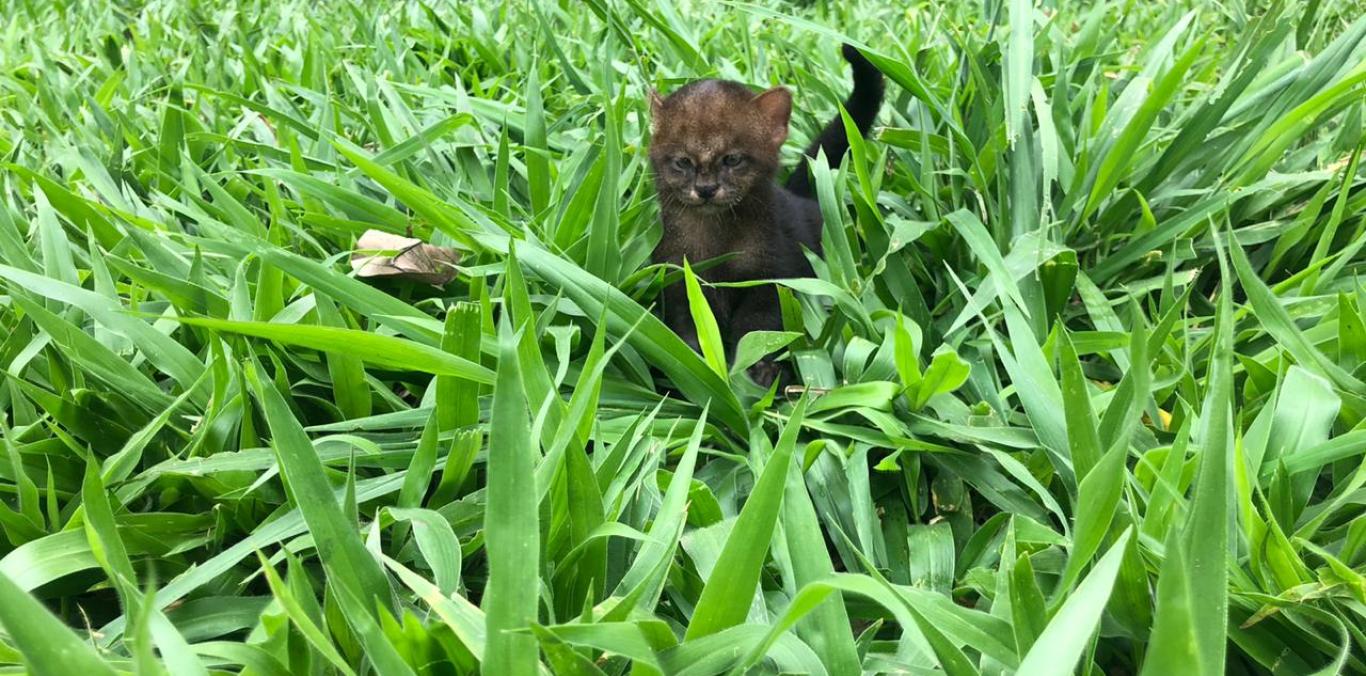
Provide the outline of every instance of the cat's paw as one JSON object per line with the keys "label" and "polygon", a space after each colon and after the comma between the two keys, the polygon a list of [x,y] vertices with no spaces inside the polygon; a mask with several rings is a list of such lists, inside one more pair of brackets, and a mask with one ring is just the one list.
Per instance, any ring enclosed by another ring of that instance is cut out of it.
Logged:
{"label": "cat's paw", "polygon": [[771,387],[773,383],[779,379],[782,374],[782,365],[777,362],[769,360],[761,360],[748,369],[748,373],[751,379],[757,384],[762,387],[767,388]]}

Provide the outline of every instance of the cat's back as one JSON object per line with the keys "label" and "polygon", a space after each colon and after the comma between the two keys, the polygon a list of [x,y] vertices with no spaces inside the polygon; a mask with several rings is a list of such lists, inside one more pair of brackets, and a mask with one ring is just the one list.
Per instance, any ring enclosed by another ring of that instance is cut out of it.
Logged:
{"label": "cat's back", "polygon": [[775,225],[783,229],[785,235],[818,254],[822,254],[821,239],[823,220],[818,201],[791,192],[780,187],[776,192]]}

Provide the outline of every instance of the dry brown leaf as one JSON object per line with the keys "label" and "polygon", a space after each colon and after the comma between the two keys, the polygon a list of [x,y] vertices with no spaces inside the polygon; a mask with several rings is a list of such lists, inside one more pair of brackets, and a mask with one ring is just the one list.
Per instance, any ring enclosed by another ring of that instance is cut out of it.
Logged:
{"label": "dry brown leaf", "polygon": [[458,260],[458,253],[452,249],[430,245],[419,239],[406,237],[371,229],[362,234],[352,255],[351,267],[359,278],[397,278],[441,286],[451,281],[455,276],[455,265]]}

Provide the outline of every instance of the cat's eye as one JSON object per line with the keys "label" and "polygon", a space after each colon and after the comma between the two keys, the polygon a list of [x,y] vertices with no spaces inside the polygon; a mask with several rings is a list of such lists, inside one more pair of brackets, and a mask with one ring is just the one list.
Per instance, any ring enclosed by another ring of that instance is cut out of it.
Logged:
{"label": "cat's eye", "polygon": [[722,164],[727,167],[736,167],[743,163],[744,159],[745,159],[743,155],[735,153],[725,155],[722,159]]}
{"label": "cat's eye", "polygon": [[673,166],[676,170],[683,171],[688,171],[692,169],[693,163],[691,159],[685,156],[675,157],[673,161]]}

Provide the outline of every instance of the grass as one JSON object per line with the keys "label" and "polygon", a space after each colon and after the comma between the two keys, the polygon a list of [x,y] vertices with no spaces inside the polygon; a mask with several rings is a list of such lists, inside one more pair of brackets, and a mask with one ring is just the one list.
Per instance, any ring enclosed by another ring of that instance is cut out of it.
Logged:
{"label": "grass", "polygon": [[[1366,673],[1366,285],[1366,173],[1360,169],[1366,96],[1366,21],[1354,3],[836,3],[591,0],[583,3],[15,2],[0,36],[0,437],[0,670],[6,673],[491,674],[929,673]],[[648,168],[644,91],[710,75],[793,87],[798,104],[789,156],[834,113],[849,81],[836,44],[860,45],[891,81],[878,129],[836,169],[814,172],[828,222],[819,279],[783,281],[786,331],[750,336],[731,362],[715,348],[696,355],[648,312],[666,281],[701,286],[707,272],[648,265],[659,230]],[[444,288],[354,279],[345,260],[367,228],[414,235],[461,251],[459,278]],[[744,376],[745,366],[772,352],[795,364],[806,392],[765,393]]]}

